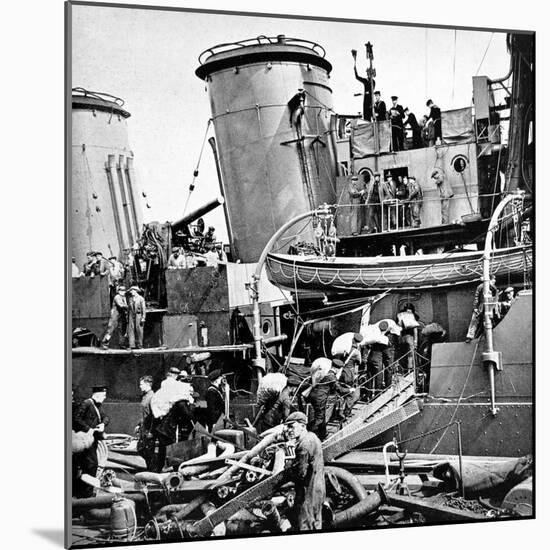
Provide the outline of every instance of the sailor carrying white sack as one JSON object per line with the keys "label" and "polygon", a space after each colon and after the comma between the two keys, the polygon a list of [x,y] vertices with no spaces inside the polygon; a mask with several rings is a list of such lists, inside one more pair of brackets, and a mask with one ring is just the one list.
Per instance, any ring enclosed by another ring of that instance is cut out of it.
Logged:
{"label": "sailor carrying white sack", "polygon": [[392,377],[393,373],[396,369],[394,364],[394,346],[396,337],[401,334],[401,328],[391,319],[384,319],[373,324],[362,327],[363,342],[364,349],[368,346],[370,347],[366,361],[367,365],[367,374],[370,380],[367,386],[370,397],[375,397],[378,392],[391,385]]}
{"label": "sailor carrying white sack", "polygon": [[166,457],[166,447],[179,440],[180,431],[188,434],[192,430],[193,413],[192,406],[194,402],[193,389],[191,385],[178,379],[187,377],[185,371],[181,371],[176,367],[170,367],[166,373],[166,377],[161,383],[160,387],[150,400],[150,407],[154,418],[153,425],[153,432],[158,441],[157,469],[162,472]]}
{"label": "sailor carrying white sack", "polygon": [[397,321],[402,330],[400,341],[400,355],[404,357],[402,364],[408,374],[415,368],[415,353],[418,347],[418,339],[420,325],[418,316],[412,303],[405,303],[401,311],[397,316]]}
{"label": "sailor carrying white sack", "polygon": [[351,332],[346,332],[337,337],[332,344],[331,353],[332,358],[341,360],[344,364],[344,366],[352,366],[355,378],[358,376],[362,359],[361,354],[361,347],[363,344],[363,334]]}

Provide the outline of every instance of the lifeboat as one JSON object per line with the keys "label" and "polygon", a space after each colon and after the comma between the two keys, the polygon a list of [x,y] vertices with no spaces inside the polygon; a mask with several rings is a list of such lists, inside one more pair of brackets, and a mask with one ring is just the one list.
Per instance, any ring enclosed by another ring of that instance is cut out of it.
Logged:
{"label": "lifeboat", "polygon": [[[269,280],[278,286],[299,290],[337,290],[378,291],[393,289],[424,289],[460,285],[479,281],[482,275],[482,265],[483,251],[455,251],[443,253],[410,256],[382,257],[334,257],[306,256],[271,253],[267,255],[267,267]],[[511,279],[524,276],[532,271],[532,245],[522,245],[506,248],[497,249],[492,252],[491,270],[497,278],[506,276]]]}

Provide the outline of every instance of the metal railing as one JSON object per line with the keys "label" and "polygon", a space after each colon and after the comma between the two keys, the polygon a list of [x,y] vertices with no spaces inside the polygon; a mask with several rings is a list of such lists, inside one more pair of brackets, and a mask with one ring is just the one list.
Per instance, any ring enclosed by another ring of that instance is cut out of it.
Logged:
{"label": "metal railing", "polygon": [[315,42],[303,39],[288,37],[281,35],[273,37],[268,37],[264,35],[257,36],[259,37],[244,40],[219,44],[205,50],[198,56],[199,64],[202,65],[212,56],[217,54],[248,47],[262,45],[294,45],[309,48],[322,58],[326,55],[325,49],[319,44]]}

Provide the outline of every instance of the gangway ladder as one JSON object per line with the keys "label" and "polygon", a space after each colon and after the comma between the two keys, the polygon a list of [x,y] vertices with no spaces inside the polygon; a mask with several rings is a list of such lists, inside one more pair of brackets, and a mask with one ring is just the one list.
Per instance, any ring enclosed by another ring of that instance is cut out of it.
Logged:
{"label": "gangway ladder", "polygon": [[412,399],[416,392],[415,387],[415,375],[414,371],[406,375],[395,375],[392,385],[374,399],[368,403],[355,405],[351,420],[340,429],[334,432],[334,426],[330,426],[329,436],[322,444],[325,461],[330,461],[388,430],[420,412],[418,404],[416,399]]}

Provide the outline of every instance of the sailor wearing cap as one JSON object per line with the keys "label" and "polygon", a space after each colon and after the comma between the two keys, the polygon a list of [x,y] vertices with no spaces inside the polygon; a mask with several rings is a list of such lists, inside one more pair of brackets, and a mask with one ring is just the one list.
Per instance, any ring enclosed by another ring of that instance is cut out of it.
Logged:
{"label": "sailor wearing cap", "polygon": [[389,109],[389,113],[392,131],[392,149],[394,152],[403,150],[404,138],[403,139],[404,111],[402,106],[398,104],[398,96],[393,96],[391,96],[392,101],[392,105]]}
{"label": "sailor wearing cap", "polygon": [[290,480],[294,481],[295,486],[294,517],[293,526],[294,530],[303,531],[319,530],[322,526],[322,508],[326,492],[324,474],[324,463],[321,442],[315,434],[307,430],[307,416],[301,412],[294,412],[289,415],[285,422],[285,434],[287,439],[296,439],[295,458],[289,469]]}
{"label": "sailor wearing cap", "polygon": [[380,229],[380,224],[381,206],[379,202],[380,192],[379,188],[380,184],[380,173],[376,171],[366,184],[366,191],[364,198],[366,212],[365,227],[362,229],[369,233],[377,233]]}
{"label": "sailor wearing cap", "polygon": [[108,277],[109,283],[111,304],[116,292],[116,287],[121,284],[124,278],[125,274],[125,269],[123,264],[118,260],[116,256],[113,255],[108,258],[108,268],[109,272]]}
{"label": "sailor wearing cap", "polygon": [[421,224],[420,213],[422,207],[423,197],[422,189],[414,176],[409,176],[407,185],[408,193],[408,205],[407,214],[409,219],[408,223],[411,227],[416,228],[420,227]]}
{"label": "sailor wearing cap", "polygon": [[515,301],[515,289],[509,285],[503,292],[502,301],[499,302],[498,309],[498,316],[500,320],[507,314],[511,307],[513,302]]}
{"label": "sailor wearing cap", "polygon": [[80,270],[77,264],[76,263],[76,258],[72,256],[72,262],[71,266],[72,272],[72,278],[79,278],[83,276],[84,275]]}
{"label": "sailor wearing cap", "polygon": [[224,392],[226,381],[221,369],[215,369],[208,374],[208,378],[210,381],[210,385],[206,391],[207,417],[208,427],[211,431],[224,413],[225,409],[225,401]]}
{"label": "sailor wearing cap", "polygon": [[369,392],[372,397],[376,396],[376,392],[382,390],[391,384],[392,376],[395,366],[393,365],[394,357],[394,330],[388,320],[381,320],[376,324],[380,333],[380,337],[377,342],[371,344],[367,362],[367,373],[370,381],[368,385]]}
{"label": "sailor wearing cap", "polygon": [[[91,430],[94,436],[93,442],[91,446],[74,456],[75,464],[82,474],[87,474],[93,477],[96,477],[98,467],[97,448],[97,441],[104,438],[104,431],[109,422],[109,418],[107,417],[102,409],[102,404],[106,397],[107,387],[101,384],[91,387],[92,393],[90,398],[83,401],[76,415],[74,425],[75,431],[80,431],[87,432]],[[74,491],[75,496],[82,498],[93,497],[93,487],[78,479],[75,484]]]}
{"label": "sailor wearing cap", "polygon": [[444,175],[442,169],[436,169],[432,171],[431,176],[439,191],[441,206],[441,224],[448,224],[450,220],[449,212],[450,208],[450,200],[454,195],[451,189],[445,181]]}
{"label": "sailor wearing cap", "polygon": [[363,206],[362,208],[363,199],[366,193],[363,177],[360,179],[356,176],[352,176],[349,183],[348,191],[351,205],[350,207],[350,232],[353,236],[359,234],[364,224],[363,215]]}
{"label": "sailor wearing cap", "polygon": [[312,384],[311,391],[308,398],[313,408],[314,418],[310,429],[322,440],[327,436],[327,423],[330,419],[338,402],[338,396],[347,393],[346,389],[341,388],[338,382],[337,373],[339,366],[344,363],[336,359],[332,361],[331,369],[325,374],[321,374]]}
{"label": "sailor wearing cap", "polygon": [[143,346],[143,334],[146,317],[146,306],[145,299],[140,295],[141,289],[136,286],[131,286],[128,292],[128,332],[129,346],[131,349],[136,348],[141,349]]}
{"label": "sailor wearing cap", "polygon": [[168,260],[167,267],[169,269],[182,269],[186,267],[185,256],[181,252],[181,248],[174,248],[173,251]]}
{"label": "sailor wearing cap", "polygon": [[117,327],[119,328],[119,345],[124,348],[127,330],[128,303],[126,296],[126,289],[123,285],[117,286],[117,294],[114,296],[111,309],[111,314],[106,332],[102,340],[102,349],[108,349],[113,334]]}
{"label": "sailor wearing cap", "polygon": [[375,121],[380,122],[387,120],[387,113],[386,106],[385,102],[381,100],[381,95],[380,91],[374,91],[374,103],[373,107],[374,109]]}

